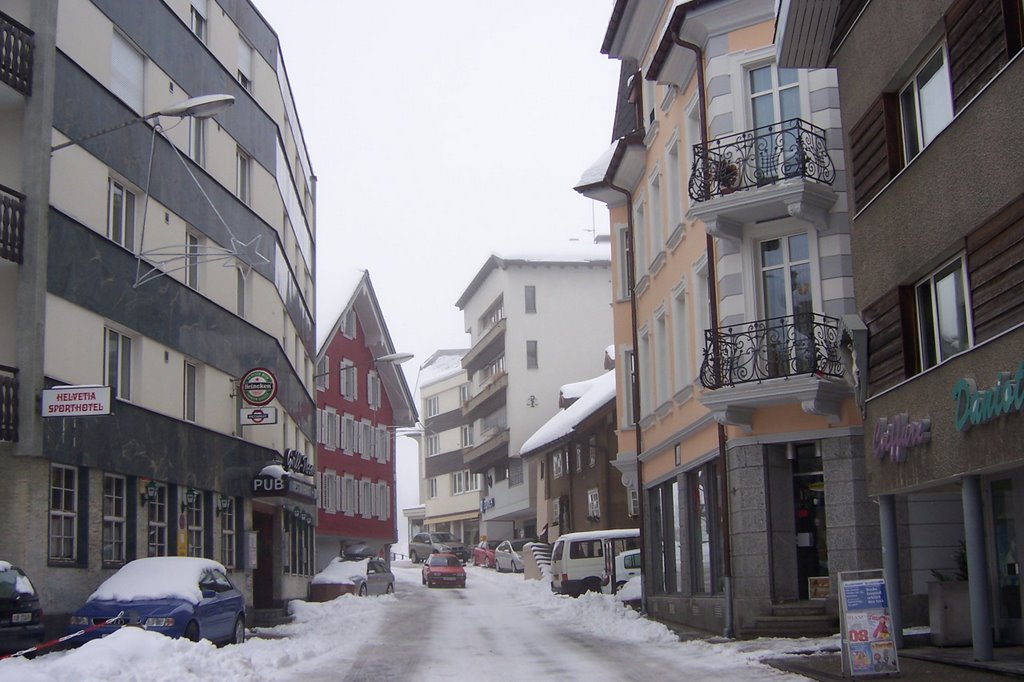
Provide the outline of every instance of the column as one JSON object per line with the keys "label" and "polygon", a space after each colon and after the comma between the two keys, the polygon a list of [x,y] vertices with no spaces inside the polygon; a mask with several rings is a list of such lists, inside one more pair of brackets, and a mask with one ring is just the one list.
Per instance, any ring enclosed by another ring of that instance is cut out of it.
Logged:
{"label": "column", "polygon": [[988,570],[985,552],[985,539],[980,480],[978,476],[965,476],[962,482],[962,491],[969,584],[970,609],[974,660],[985,661],[993,660],[993,637],[992,628],[993,622],[988,589]]}
{"label": "column", "polygon": [[902,593],[900,579],[897,532],[894,495],[880,495],[879,502],[880,526],[884,576],[887,590],[891,620],[891,630],[896,648],[902,648]]}

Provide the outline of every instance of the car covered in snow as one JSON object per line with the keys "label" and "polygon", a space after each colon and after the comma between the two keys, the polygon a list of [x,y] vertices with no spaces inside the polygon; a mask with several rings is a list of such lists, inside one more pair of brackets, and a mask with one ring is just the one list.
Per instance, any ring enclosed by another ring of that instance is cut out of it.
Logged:
{"label": "car covered in snow", "polygon": [[377,558],[353,560],[343,557],[335,557],[324,569],[312,578],[311,591],[314,601],[321,601],[320,594],[332,598],[345,594],[355,594],[360,596],[390,594],[394,592],[395,577],[383,560]]}
{"label": "car covered in snow", "polygon": [[421,570],[422,584],[432,588],[437,586],[466,587],[466,575],[465,570],[459,558],[450,553],[436,553],[429,556],[425,561]]}
{"label": "car covered in snow", "polygon": [[506,540],[499,544],[495,551],[495,565],[498,572],[513,572],[518,573],[524,570],[523,560],[521,555],[527,543],[534,542],[530,539],[516,539],[512,540]]}
{"label": "car covered in snow", "polygon": [[491,540],[482,540],[473,548],[471,557],[473,565],[481,566],[487,568],[493,568],[495,565],[494,561],[495,549],[501,543]]}
{"label": "car covered in snow", "polygon": [[191,557],[154,557],[134,560],[126,564],[106,580],[71,617],[67,634],[87,630],[74,638],[73,643],[78,644],[107,635],[126,625],[136,626],[172,637],[182,637],[194,641],[205,639],[221,644],[243,642],[245,634],[245,605],[243,595],[228,579],[223,565],[213,560]]}
{"label": "car covered in snow", "polygon": [[44,627],[42,621],[43,613],[40,605],[39,596],[27,575],[19,568],[6,561],[0,560],[0,655],[14,652],[33,647],[43,641]]}

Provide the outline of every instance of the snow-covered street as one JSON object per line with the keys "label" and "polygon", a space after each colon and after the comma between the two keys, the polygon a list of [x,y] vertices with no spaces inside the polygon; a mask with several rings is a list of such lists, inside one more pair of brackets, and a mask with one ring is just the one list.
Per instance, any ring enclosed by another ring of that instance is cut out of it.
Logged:
{"label": "snow-covered street", "polygon": [[466,589],[428,589],[420,584],[420,567],[406,562],[395,562],[396,595],[373,598],[346,596],[324,604],[293,603],[294,623],[252,633],[245,644],[218,648],[204,641],[197,644],[130,627],[73,651],[52,653],[33,660],[0,660],[0,679],[27,682],[87,682],[103,680],[273,680],[432,680],[463,678],[498,680],[550,679],[565,680],[653,680],[674,677],[727,680],[804,679],[778,672],[759,661],[798,651],[818,650],[836,646],[836,638],[810,640],[766,639],[744,642],[681,642],[663,626],[642,618],[610,597],[590,594],[576,600],[551,594],[546,583],[525,580],[520,576],[469,566]]}

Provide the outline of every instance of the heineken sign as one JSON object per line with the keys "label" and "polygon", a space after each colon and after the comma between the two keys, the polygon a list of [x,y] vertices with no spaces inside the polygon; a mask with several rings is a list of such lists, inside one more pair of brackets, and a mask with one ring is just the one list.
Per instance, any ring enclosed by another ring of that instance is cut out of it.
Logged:
{"label": "heineken sign", "polygon": [[1001,416],[1024,411],[1024,360],[1012,375],[1008,372],[1001,372],[998,376],[995,386],[985,389],[978,389],[973,379],[960,378],[953,386],[952,395],[955,405],[955,426],[958,431],[967,431],[972,427],[990,422]]}
{"label": "heineken sign", "polygon": [[255,368],[248,371],[240,380],[240,390],[243,400],[250,405],[259,407],[269,404],[276,396],[278,387],[276,378],[273,373],[266,369],[260,368]]}

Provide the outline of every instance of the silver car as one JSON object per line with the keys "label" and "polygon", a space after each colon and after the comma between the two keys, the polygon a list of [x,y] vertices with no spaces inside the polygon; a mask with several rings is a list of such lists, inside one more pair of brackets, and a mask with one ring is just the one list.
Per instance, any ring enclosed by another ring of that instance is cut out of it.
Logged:
{"label": "silver car", "polygon": [[409,542],[409,556],[411,561],[418,563],[424,560],[432,553],[452,553],[464,564],[468,561],[469,553],[464,544],[449,532],[424,532],[415,535]]}
{"label": "silver car", "polygon": [[523,560],[521,554],[524,550],[526,544],[533,542],[531,539],[517,539],[502,541],[495,550],[495,561],[497,572],[523,572],[524,568]]}

